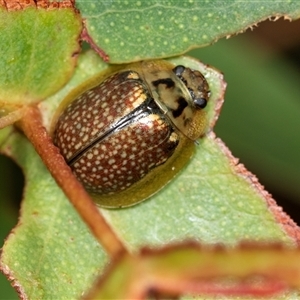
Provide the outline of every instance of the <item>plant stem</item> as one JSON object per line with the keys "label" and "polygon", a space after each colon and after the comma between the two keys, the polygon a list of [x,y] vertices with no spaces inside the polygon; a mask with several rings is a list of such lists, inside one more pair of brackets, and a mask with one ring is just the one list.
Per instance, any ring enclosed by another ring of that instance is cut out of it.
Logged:
{"label": "plant stem", "polygon": [[115,234],[102,215],[86,191],[76,178],[60,153],[58,148],[53,143],[49,135],[43,126],[40,111],[35,105],[27,108],[19,124],[27,137],[31,142],[42,159],[44,163],[58,184],[62,189],[81,217],[90,229],[93,234],[111,256],[115,256],[120,253],[126,251],[124,246]]}

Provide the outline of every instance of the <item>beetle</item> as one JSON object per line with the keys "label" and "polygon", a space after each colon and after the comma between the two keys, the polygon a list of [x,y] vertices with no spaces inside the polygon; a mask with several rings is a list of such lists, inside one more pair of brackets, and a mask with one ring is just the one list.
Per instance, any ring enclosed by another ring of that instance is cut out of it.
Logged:
{"label": "beetle", "polygon": [[134,63],[110,68],[86,83],[68,96],[59,109],[58,116],[55,120],[53,139],[58,148],[75,175],[99,205],[108,208],[116,208],[128,206],[138,203],[149,197],[160,189],[176,175],[190,159],[195,149],[194,143],[204,132],[206,125],[206,117],[204,109],[210,96],[209,86],[204,76],[200,72],[181,65],[175,66],[169,62],[162,60],[153,60]]}

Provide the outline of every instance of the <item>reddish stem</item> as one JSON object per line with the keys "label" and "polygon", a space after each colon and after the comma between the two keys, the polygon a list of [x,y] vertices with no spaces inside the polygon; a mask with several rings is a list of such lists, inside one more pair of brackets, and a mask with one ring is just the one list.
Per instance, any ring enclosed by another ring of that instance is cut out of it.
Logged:
{"label": "reddish stem", "polygon": [[108,62],[109,60],[109,55],[101,48],[97,45],[89,34],[87,30],[85,22],[84,23],[83,29],[81,35],[82,40],[83,40],[90,44],[90,45],[94,51],[98,53],[98,55],[102,58],[104,62]]}
{"label": "reddish stem", "polygon": [[124,246],[117,237],[100,212],[86,191],[73,174],[71,170],[59,152],[59,150],[52,142],[51,138],[42,124],[40,112],[37,107],[28,107],[24,114],[24,115],[20,122],[21,127],[27,137],[33,145],[57,183],[62,189],[81,217],[90,229],[93,234],[111,256],[115,256],[121,252],[125,252],[126,250]]}

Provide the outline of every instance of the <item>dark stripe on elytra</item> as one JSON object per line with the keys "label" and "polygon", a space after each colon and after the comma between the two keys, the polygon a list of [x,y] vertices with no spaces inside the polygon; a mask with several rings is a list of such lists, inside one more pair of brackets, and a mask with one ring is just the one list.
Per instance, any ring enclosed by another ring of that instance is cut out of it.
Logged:
{"label": "dark stripe on elytra", "polygon": [[[77,161],[88,151],[96,145],[112,134],[121,129],[125,127],[150,114],[156,113],[155,112],[153,108],[149,110],[148,108],[149,104],[149,102],[153,101],[154,102],[152,98],[148,96],[147,100],[144,101],[140,106],[136,108],[130,113],[122,118],[117,122],[103,134],[97,137],[92,141],[73,155],[67,162],[68,165],[71,166]],[[157,104],[156,107],[158,109]]]}
{"label": "dark stripe on elytra", "polygon": [[176,118],[180,116],[185,108],[189,105],[188,104],[185,98],[181,97],[179,97],[176,102],[178,103],[178,105],[177,109],[172,111],[172,114],[174,118]]}
{"label": "dark stripe on elytra", "polygon": [[153,81],[152,80],[152,84],[156,87],[161,84],[165,84],[167,88],[171,88],[175,86],[175,85],[174,81],[170,78],[162,78],[164,79],[160,79]]}

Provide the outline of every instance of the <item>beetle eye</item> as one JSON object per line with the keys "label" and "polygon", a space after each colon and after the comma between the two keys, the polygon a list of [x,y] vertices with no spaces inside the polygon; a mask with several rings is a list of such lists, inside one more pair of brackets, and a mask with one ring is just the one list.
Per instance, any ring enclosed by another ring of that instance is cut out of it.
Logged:
{"label": "beetle eye", "polygon": [[201,109],[205,108],[207,104],[207,100],[204,98],[196,98],[195,100],[194,98],[194,103],[196,107],[197,108],[201,108]]}
{"label": "beetle eye", "polygon": [[181,77],[186,68],[184,66],[180,65],[176,66],[173,70],[173,72],[174,72],[176,76]]}

